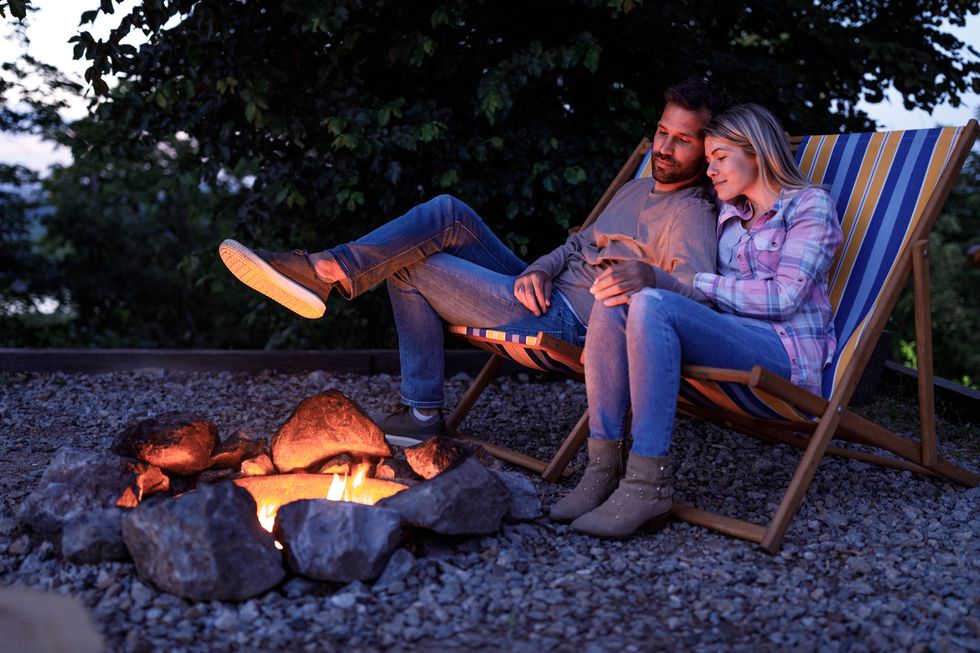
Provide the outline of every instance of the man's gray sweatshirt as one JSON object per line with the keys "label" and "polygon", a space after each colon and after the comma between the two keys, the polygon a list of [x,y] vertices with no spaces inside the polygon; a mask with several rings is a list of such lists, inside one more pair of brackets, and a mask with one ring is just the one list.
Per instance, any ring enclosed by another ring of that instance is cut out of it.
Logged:
{"label": "man's gray sweatshirt", "polygon": [[711,193],[702,185],[691,186],[677,191],[658,191],[652,178],[628,181],[615,195],[593,224],[569,237],[563,245],[533,262],[524,272],[542,271],[554,280],[554,287],[565,297],[580,320],[587,324],[594,301],[589,289],[601,271],[611,263],[626,261],[641,261],[661,269],[674,277],[657,272],[657,285],[703,301],[703,295],[693,289],[693,276],[699,272],[714,272],[716,264],[716,231],[717,213]]}

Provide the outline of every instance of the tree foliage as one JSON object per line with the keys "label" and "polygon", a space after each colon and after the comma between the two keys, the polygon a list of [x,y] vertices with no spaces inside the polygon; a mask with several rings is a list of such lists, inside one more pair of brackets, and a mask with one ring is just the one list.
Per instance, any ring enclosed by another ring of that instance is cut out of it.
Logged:
{"label": "tree foliage", "polygon": [[[96,94],[92,115],[61,138],[72,150],[76,164],[56,174],[47,187],[57,207],[48,244],[62,254],[63,278],[76,311],[76,337],[173,346],[388,346],[394,341],[384,293],[372,293],[352,305],[331,301],[325,321],[306,323],[236,285],[216,263],[215,246],[226,236],[271,248],[296,247],[318,249],[348,240],[436,194],[450,192],[470,203],[521,255],[531,258],[558,244],[568,227],[582,221],[640,136],[649,133],[662,107],[662,88],[693,73],[721,80],[738,99],[770,105],[793,133],[814,133],[871,127],[856,102],[877,99],[890,83],[902,92],[907,104],[926,109],[980,87],[979,56],[939,28],[944,18],[958,25],[979,3],[948,0],[881,3],[765,0],[750,6],[690,0],[662,3],[627,0],[554,0],[514,5],[476,0],[397,2],[350,0],[251,0],[244,2],[145,0],[124,14],[112,0],[99,0],[82,12],[80,31],[68,47],[91,63],[85,79]],[[101,13],[114,13],[115,28],[100,40],[87,27]],[[146,43],[136,48],[127,37],[141,31]]]}
{"label": "tree foliage", "polygon": [[[977,328],[978,308],[977,292],[980,287],[980,269],[968,260],[967,249],[971,246],[980,246],[980,153],[974,151],[965,164],[963,173],[952,191],[944,211],[929,237],[929,256],[932,294],[933,350],[936,374],[974,388],[980,387],[980,332]],[[910,283],[901,298],[891,319],[890,327],[894,332],[891,358],[916,368],[914,297]]]}
{"label": "tree foliage", "polygon": [[[37,308],[45,299],[64,298],[54,261],[38,242],[43,229],[41,223],[41,189],[37,172],[24,166],[0,163],[0,262],[0,336],[6,343],[17,342],[25,320],[34,328],[38,328]],[[66,127],[59,113],[65,106],[65,98],[80,91],[80,87],[73,84],[52,67],[26,55],[17,60],[0,64],[0,132],[24,135],[39,135],[53,139],[64,133]],[[25,40],[23,31],[16,31],[14,37]]]}

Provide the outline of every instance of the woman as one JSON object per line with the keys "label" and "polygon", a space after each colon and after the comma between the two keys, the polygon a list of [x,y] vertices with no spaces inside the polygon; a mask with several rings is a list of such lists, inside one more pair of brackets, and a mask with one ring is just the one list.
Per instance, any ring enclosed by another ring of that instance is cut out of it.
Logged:
{"label": "woman", "polygon": [[[592,287],[596,298],[585,348],[585,368],[590,417],[589,464],[578,486],[552,508],[551,515],[558,520],[572,520],[572,529],[599,537],[626,538],[643,526],[664,524],[672,506],[670,447],[682,364],[749,370],[756,363],[819,395],[823,368],[833,355],[836,344],[827,289],[828,268],[843,238],[832,198],[801,175],[789,151],[781,125],[769,111],[756,104],[738,105],[714,117],[705,129],[707,173],[722,204],[718,222],[718,273],[697,273],[693,285],[684,285],[663,271],[655,268],[651,285],[626,298],[616,295],[616,288],[600,276]],[[619,480],[620,446],[632,407],[632,446],[623,480]]]}

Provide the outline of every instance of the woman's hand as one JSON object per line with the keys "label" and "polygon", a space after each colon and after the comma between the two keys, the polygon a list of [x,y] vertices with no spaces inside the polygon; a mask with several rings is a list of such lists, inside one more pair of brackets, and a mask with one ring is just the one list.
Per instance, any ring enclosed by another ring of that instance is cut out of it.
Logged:
{"label": "woman's hand", "polygon": [[596,301],[603,301],[604,305],[611,306],[628,303],[630,295],[646,287],[656,288],[656,274],[652,266],[639,261],[625,261],[613,264],[600,273],[590,290]]}
{"label": "woman's hand", "polygon": [[550,307],[553,285],[551,277],[540,271],[534,271],[520,275],[515,281],[514,294],[516,299],[536,316],[542,315]]}

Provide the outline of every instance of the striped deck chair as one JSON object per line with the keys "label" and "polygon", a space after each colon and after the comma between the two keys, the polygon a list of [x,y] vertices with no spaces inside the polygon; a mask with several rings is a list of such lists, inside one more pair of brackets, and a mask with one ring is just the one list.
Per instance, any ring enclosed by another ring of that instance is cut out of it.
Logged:
{"label": "striped deck chair", "polygon": [[[765,526],[675,503],[674,517],[756,543],[776,553],[824,455],[828,453],[899,469],[945,478],[971,487],[980,484],[980,475],[937,456],[933,392],[928,236],[976,138],[979,124],[973,119],[964,127],[800,137],[792,139],[800,169],[814,182],[825,185],[836,201],[845,239],[830,270],[830,295],[838,341],[837,354],[824,373],[821,396],[814,395],[757,366],[750,371],[685,366],[678,409],[681,413],[713,421],[755,437],[804,448],[804,454],[770,523]],[[847,410],[865,366],[910,274],[914,285],[920,438],[902,437]],[[587,436],[586,429],[577,429],[566,439],[552,463],[539,465],[547,479],[555,480]],[[531,345],[536,361],[551,356],[563,363],[574,360],[577,348],[560,342],[553,355],[538,351],[556,344],[537,338]],[[832,438],[870,446],[892,455],[829,446]],[[516,343],[490,351],[519,360]],[[637,168],[636,176],[649,175],[649,153]],[[506,333],[493,335],[496,342],[509,342]],[[500,366],[499,355],[483,371]],[[453,333],[467,334],[465,327],[454,327]],[[580,376],[581,367],[568,366]]]}

